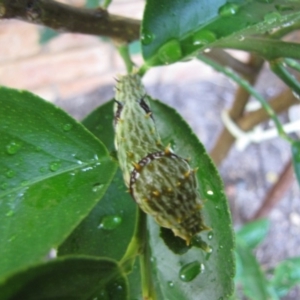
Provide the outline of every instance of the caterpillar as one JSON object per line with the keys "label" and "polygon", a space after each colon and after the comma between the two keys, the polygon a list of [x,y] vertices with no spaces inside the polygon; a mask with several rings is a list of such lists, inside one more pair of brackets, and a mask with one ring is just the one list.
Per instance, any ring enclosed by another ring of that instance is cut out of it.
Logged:
{"label": "caterpillar", "polygon": [[183,239],[189,245],[192,237],[201,231],[210,229],[204,223],[201,213],[202,205],[197,190],[196,170],[191,168],[187,160],[182,158],[174,153],[170,146],[163,146],[155,125],[153,114],[151,110],[148,96],[138,74],[130,74],[123,76],[119,76],[115,88],[114,120],[115,142],[120,167],[123,173],[124,180],[133,198],[142,210],[153,217],[160,226],[171,229],[175,235]]}

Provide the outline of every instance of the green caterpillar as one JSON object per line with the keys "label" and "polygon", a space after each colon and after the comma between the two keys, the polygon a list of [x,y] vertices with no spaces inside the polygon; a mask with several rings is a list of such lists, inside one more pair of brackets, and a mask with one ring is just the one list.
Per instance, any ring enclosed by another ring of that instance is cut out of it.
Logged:
{"label": "green caterpillar", "polygon": [[208,229],[204,224],[200,211],[202,207],[197,190],[196,171],[191,168],[186,160],[173,153],[169,146],[163,147],[155,125],[148,98],[140,78],[137,74],[124,75],[117,79],[114,112],[115,145],[118,152],[118,158],[125,182],[132,196],[143,211],[152,216],[160,226],[172,229],[175,235],[185,240],[188,245],[192,237],[199,232]]}

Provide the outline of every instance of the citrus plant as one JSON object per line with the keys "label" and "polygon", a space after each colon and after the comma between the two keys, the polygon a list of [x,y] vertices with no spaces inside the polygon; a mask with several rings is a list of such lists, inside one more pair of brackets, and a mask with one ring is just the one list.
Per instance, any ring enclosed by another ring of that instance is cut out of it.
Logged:
{"label": "citrus plant", "polygon": [[[0,255],[0,299],[187,299],[223,300],[231,298],[234,288],[234,245],[231,219],[221,180],[213,163],[203,146],[182,117],[172,108],[148,96],[152,116],[163,147],[176,147],[176,155],[187,160],[189,165],[196,169],[197,192],[202,200],[201,214],[207,230],[194,235],[191,243],[175,236],[170,229],[158,226],[166,224],[167,216],[158,225],[152,217],[142,212],[127,191],[118,162],[122,164],[115,147],[113,121],[119,116],[113,113],[114,99],[95,109],[80,123],[55,106],[28,92],[0,87],[0,215]],[[299,181],[299,143],[286,134],[276,113],[297,102],[295,97],[279,108],[272,103],[268,103],[252,86],[263,62],[269,63],[274,73],[282,79],[296,95],[300,94],[299,84],[286,66],[299,70],[300,44],[283,41],[283,37],[300,27],[300,2],[289,0],[215,0],[209,1],[147,0],[142,21],[109,14],[109,1],[104,1],[101,7],[94,8],[100,1],[87,1],[87,8],[76,8],[54,1],[32,0],[23,1],[0,0],[0,18],[15,18],[47,26],[53,29],[110,37],[123,58],[129,74],[134,73],[141,77],[151,68],[194,58],[203,61],[237,82],[246,92],[247,97],[239,101],[239,109],[231,112],[232,120],[242,115],[249,96],[254,96],[265,110],[259,121],[270,118],[274,121],[279,135],[291,145],[296,173]],[[144,64],[133,67],[127,44],[140,39]],[[244,64],[223,51],[224,48],[250,51],[255,59],[249,64]],[[122,142],[135,133],[128,130],[119,135]],[[223,150],[212,155],[216,163],[225,154]],[[145,122],[135,115],[131,122]],[[156,174],[148,172],[149,181]],[[51,32],[44,40],[56,35]],[[134,147],[129,152],[136,153]]]}

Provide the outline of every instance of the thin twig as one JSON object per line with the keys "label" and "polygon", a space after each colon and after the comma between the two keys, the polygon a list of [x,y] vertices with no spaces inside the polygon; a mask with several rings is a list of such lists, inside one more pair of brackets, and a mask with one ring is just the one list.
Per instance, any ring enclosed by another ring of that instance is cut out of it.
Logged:
{"label": "thin twig", "polygon": [[252,221],[261,218],[266,217],[275,205],[279,202],[290,187],[291,186],[293,182],[293,178],[294,174],[292,161],[290,160],[285,166],[278,180],[269,191],[265,197],[260,207],[253,216],[250,221]]}
{"label": "thin twig", "polygon": [[0,0],[0,19],[17,19],[36,24],[43,25],[62,32],[72,32],[110,37],[121,41],[130,42],[139,39],[140,25],[140,21],[135,19],[128,18],[110,14],[104,8],[90,9],[78,8],[51,0]]}

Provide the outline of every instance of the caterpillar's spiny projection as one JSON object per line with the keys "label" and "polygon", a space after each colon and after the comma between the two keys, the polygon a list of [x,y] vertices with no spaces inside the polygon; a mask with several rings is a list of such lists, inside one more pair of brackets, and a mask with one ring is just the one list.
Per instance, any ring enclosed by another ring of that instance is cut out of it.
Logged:
{"label": "caterpillar's spiny projection", "polygon": [[119,77],[116,86],[115,104],[114,111],[115,145],[118,152],[119,163],[124,177],[125,182],[131,194],[142,210],[154,217],[154,218],[160,226],[172,229],[174,234],[184,239],[188,245],[192,237],[200,231],[208,229],[203,222],[200,211],[202,206],[197,191],[197,182],[195,174],[195,170],[191,169],[187,161],[173,153],[169,146],[165,147],[161,144],[160,138],[156,128],[147,95],[139,77],[136,73]]}

